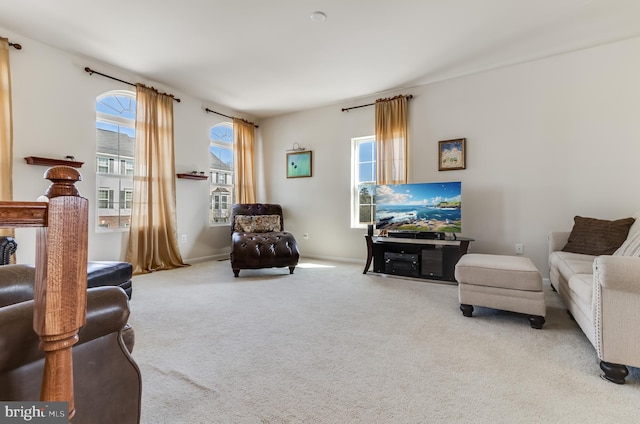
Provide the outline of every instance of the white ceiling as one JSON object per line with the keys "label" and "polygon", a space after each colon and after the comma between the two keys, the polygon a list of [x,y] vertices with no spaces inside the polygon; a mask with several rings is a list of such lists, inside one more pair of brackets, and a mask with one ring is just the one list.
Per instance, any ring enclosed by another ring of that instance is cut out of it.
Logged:
{"label": "white ceiling", "polygon": [[[73,53],[91,57],[202,99],[260,118],[368,96],[619,40],[640,35],[640,0],[180,0],[111,0],[107,1],[67,0],[1,0],[0,5],[0,27]],[[323,23],[310,20],[313,11],[323,11],[327,17]]]}

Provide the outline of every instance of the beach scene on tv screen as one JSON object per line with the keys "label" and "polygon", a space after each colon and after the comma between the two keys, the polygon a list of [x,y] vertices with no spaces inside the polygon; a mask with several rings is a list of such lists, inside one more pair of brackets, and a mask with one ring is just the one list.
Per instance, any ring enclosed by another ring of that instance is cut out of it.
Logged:
{"label": "beach scene on tv screen", "polygon": [[376,186],[374,199],[375,205],[375,220],[377,229],[391,231],[412,231],[461,233],[461,182],[446,182],[444,183],[424,183],[385,185]]}

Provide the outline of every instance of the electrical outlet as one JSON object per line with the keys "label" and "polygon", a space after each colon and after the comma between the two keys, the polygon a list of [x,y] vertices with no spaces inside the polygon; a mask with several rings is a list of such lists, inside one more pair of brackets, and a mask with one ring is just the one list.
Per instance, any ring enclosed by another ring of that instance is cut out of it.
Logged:
{"label": "electrical outlet", "polygon": [[308,233],[304,233],[303,236],[304,239],[307,240],[309,239],[309,235]]}
{"label": "electrical outlet", "polygon": [[181,240],[180,240],[183,244],[188,242],[188,236],[186,235],[181,235]]}
{"label": "electrical outlet", "polygon": [[518,255],[522,255],[523,253],[523,244],[515,244],[515,253]]}

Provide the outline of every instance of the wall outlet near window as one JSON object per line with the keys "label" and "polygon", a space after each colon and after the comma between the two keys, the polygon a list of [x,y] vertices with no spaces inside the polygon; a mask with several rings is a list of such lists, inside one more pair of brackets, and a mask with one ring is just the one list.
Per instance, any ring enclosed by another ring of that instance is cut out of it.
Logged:
{"label": "wall outlet near window", "polygon": [[523,253],[523,244],[515,244],[515,253],[518,255],[522,255]]}
{"label": "wall outlet near window", "polygon": [[188,236],[186,235],[181,235],[180,242],[184,244],[188,242]]}

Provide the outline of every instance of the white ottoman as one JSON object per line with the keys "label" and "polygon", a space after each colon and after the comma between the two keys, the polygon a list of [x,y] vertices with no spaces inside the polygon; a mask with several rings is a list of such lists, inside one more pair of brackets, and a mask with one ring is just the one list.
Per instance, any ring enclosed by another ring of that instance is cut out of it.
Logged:
{"label": "white ottoman", "polygon": [[464,316],[471,317],[473,312],[473,305],[509,311],[529,315],[529,321],[532,328],[541,329],[545,321],[546,306],[542,289],[542,279],[540,273],[530,259],[525,257],[482,254],[466,254],[460,258],[455,268],[455,275],[458,285],[460,308]]}

